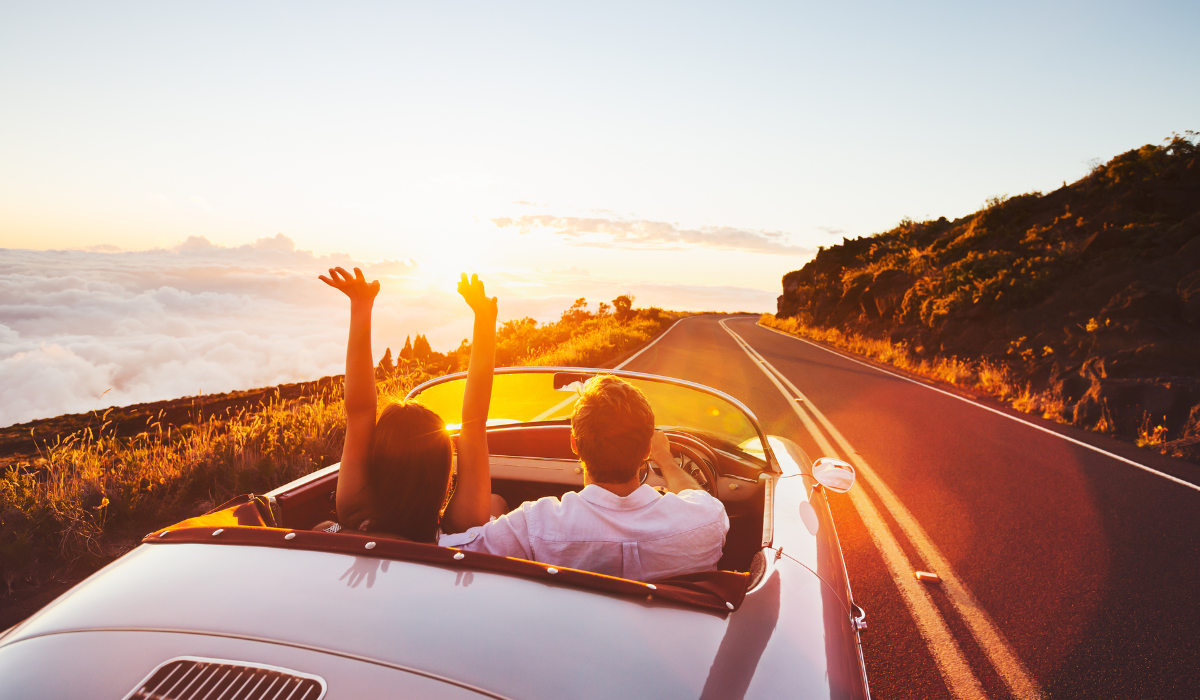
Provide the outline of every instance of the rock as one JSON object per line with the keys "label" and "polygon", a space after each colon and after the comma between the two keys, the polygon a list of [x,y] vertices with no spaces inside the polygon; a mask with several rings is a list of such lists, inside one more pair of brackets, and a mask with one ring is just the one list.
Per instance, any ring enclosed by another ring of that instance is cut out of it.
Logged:
{"label": "rock", "polygon": [[1177,291],[1182,307],[1182,316],[1186,322],[1196,325],[1200,325],[1200,269],[1182,278],[1177,286]]}
{"label": "rock", "polygon": [[1051,389],[1065,404],[1070,405],[1078,403],[1091,387],[1093,383],[1091,379],[1077,371],[1073,372],[1056,371],[1052,369],[1049,381]]}
{"label": "rock", "polygon": [[1200,463],[1200,436],[1184,438],[1167,442],[1160,446],[1159,449],[1165,455],[1176,458],[1190,461],[1196,463]]}
{"label": "rock", "polygon": [[1091,385],[1081,399],[1074,405],[1073,417],[1076,424],[1091,428],[1106,421],[1108,431],[1128,436],[1135,436],[1147,416],[1155,424],[1166,425],[1169,435],[1181,435],[1191,416],[1185,417],[1188,411],[1200,398],[1200,381],[1194,380],[1120,379],[1106,378],[1091,374]]}
{"label": "rock", "polygon": [[1152,317],[1176,317],[1180,310],[1180,296],[1163,287],[1154,286],[1142,281],[1137,281],[1132,283],[1122,291],[1112,297],[1102,311],[1102,315],[1111,319],[1138,321]]}
{"label": "rock", "polygon": [[915,282],[914,278],[905,271],[897,269],[886,269],[877,273],[872,281],[860,295],[860,304],[863,311],[870,319],[891,318],[900,308],[905,295]]}
{"label": "rock", "polygon": [[1185,438],[1196,438],[1200,439],[1200,404],[1192,406],[1186,423],[1184,427],[1182,437]]}
{"label": "rock", "polygon": [[827,323],[836,327],[841,327],[849,320],[859,315],[861,308],[859,301],[861,295],[868,285],[864,283],[858,283],[847,290],[830,313]]}

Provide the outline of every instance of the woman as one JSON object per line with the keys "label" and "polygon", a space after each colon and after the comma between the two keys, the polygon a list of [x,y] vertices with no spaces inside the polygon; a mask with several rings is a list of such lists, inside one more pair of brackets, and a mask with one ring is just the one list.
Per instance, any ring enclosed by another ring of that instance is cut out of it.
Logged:
{"label": "woman", "polygon": [[377,399],[371,345],[371,313],[380,282],[367,282],[359,267],[351,274],[339,267],[318,278],[347,295],[351,303],[351,318],[347,352],[345,381],[346,433],[336,494],[337,524],[324,523],[318,529],[354,529],[413,542],[436,543],[440,532],[459,532],[487,522],[495,509],[503,513],[503,502],[491,495],[486,426],[494,366],[497,308],[497,298],[486,298],[483,285],[474,274],[469,281],[464,273],[457,289],[475,313],[473,336],[458,443],[457,474],[459,485],[448,504],[454,443],[440,417],[418,403],[392,403],[377,414]]}

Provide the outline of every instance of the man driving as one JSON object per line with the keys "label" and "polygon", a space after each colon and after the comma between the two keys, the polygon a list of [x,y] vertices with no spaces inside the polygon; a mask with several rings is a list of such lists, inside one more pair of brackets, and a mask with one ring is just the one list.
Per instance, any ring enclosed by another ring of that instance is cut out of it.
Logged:
{"label": "man driving", "polygon": [[[656,430],[652,407],[639,389],[613,375],[598,375],[586,381],[571,416],[571,446],[584,468],[585,486],[579,491],[526,503],[493,521],[458,534],[441,536],[439,545],[542,562],[640,581],[650,581],[687,573],[715,570],[730,525],[723,505],[675,463],[665,434]],[[667,487],[666,495],[640,482],[639,472],[648,457],[661,472]]]}

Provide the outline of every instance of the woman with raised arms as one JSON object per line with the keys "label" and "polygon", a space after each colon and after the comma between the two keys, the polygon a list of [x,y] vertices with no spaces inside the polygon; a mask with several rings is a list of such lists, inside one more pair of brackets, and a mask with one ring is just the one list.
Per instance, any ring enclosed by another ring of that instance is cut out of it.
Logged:
{"label": "woman with raised arms", "polygon": [[457,289],[474,312],[474,327],[458,442],[457,467],[458,486],[450,497],[455,446],[443,420],[431,410],[415,402],[393,402],[378,412],[374,365],[371,347],[371,315],[380,282],[368,282],[358,267],[352,275],[340,266],[319,279],[344,293],[351,301],[351,318],[346,360],[345,387],[346,433],[336,493],[337,523],[324,522],[316,528],[331,531],[351,529],[414,542],[436,543],[442,533],[456,533],[487,522],[505,511],[504,501],[491,494],[486,427],[495,358],[497,299],[486,297],[483,284],[474,274],[469,281],[464,273]]}

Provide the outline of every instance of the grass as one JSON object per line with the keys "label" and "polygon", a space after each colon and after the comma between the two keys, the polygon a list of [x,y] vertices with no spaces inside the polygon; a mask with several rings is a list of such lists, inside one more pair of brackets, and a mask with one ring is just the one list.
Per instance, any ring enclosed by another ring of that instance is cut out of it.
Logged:
{"label": "grass", "polygon": [[1167,429],[1165,425],[1160,424],[1154,425],[1149,413],[1144,413],[1142,422],[1139,428],[1136,443],[1140,447],[1155,447],[1163,444],[1166,440]]}
{"label": "grass", "polygon": [[[144,533],[207,510],[241,493],[261,493],[339,460],[344,433],[345,412],[340,381],[315,394],[287,401],[278,395],[257,405],[185,425],[170,425],[160,417],[145,433],[119,437],[106,412],[95,416],[97,428],[88,428],[40,445],[38,459],[12,464],[0,474],[0,575],[10,596],[16,587],[35,587],[47,582],[71,580],[132,548]],[[630,310],[621,317],[605,313],[591,314],[578,304],[558,322],[539,325],[530,318],[504,324],[498,336],[498,362],[502,365],[558,365],[599,366],[654,336],[678,316],[655,309]],[[451,353],[391,365],[377,373],[380,404],[404,397],[414,386],[434,376],[464,368],[470,348],[461,348]]]}
{"label": "grass", "polygon": [[885,339],[870,338],[854,332],[844,332],[835,328],[824,328],[807,325],[796,318],[777,319],[774,315],[764,314],[760,319],[761,324],[794,335],[816,341],[887,364],[913,374],[966,389],[980,392],[1000,400],[1023,412],[1038,414],[1045,418],[1065,422],[1064,403],[1049,392],[1032,392],[1027,384],[1023,386],[1014,380],[1006,367],[984,360],[964,360],[957,357],[917,358],[904,343],[894,343]]}
{"label": "grass", "polygon": [[291,401],[272,399],[259,406],[183,427],[155,424],[151,430],[132,437],[121,438],[108,431],[106,422],[43,446],[40,458],[31,463],[11,465],[0,478],[0,566],[9,593],[20,578],[30,584],[68,576],[77,563],[88,569],[120,554],[145,532],[165,523],[205,511],[237,494],[265,490],[336,461],[344,432],[344,409],[339,390]]}
{"label": "grass", "polygon": [[609,316],[585,325],[579,333],[550,349],[524,359],[521,364],[529,366],[568,366],[593,367],[601,365],[653,337],[661,328],[660,321],[643,318],[634,319],[627,323],[621,323]]}

